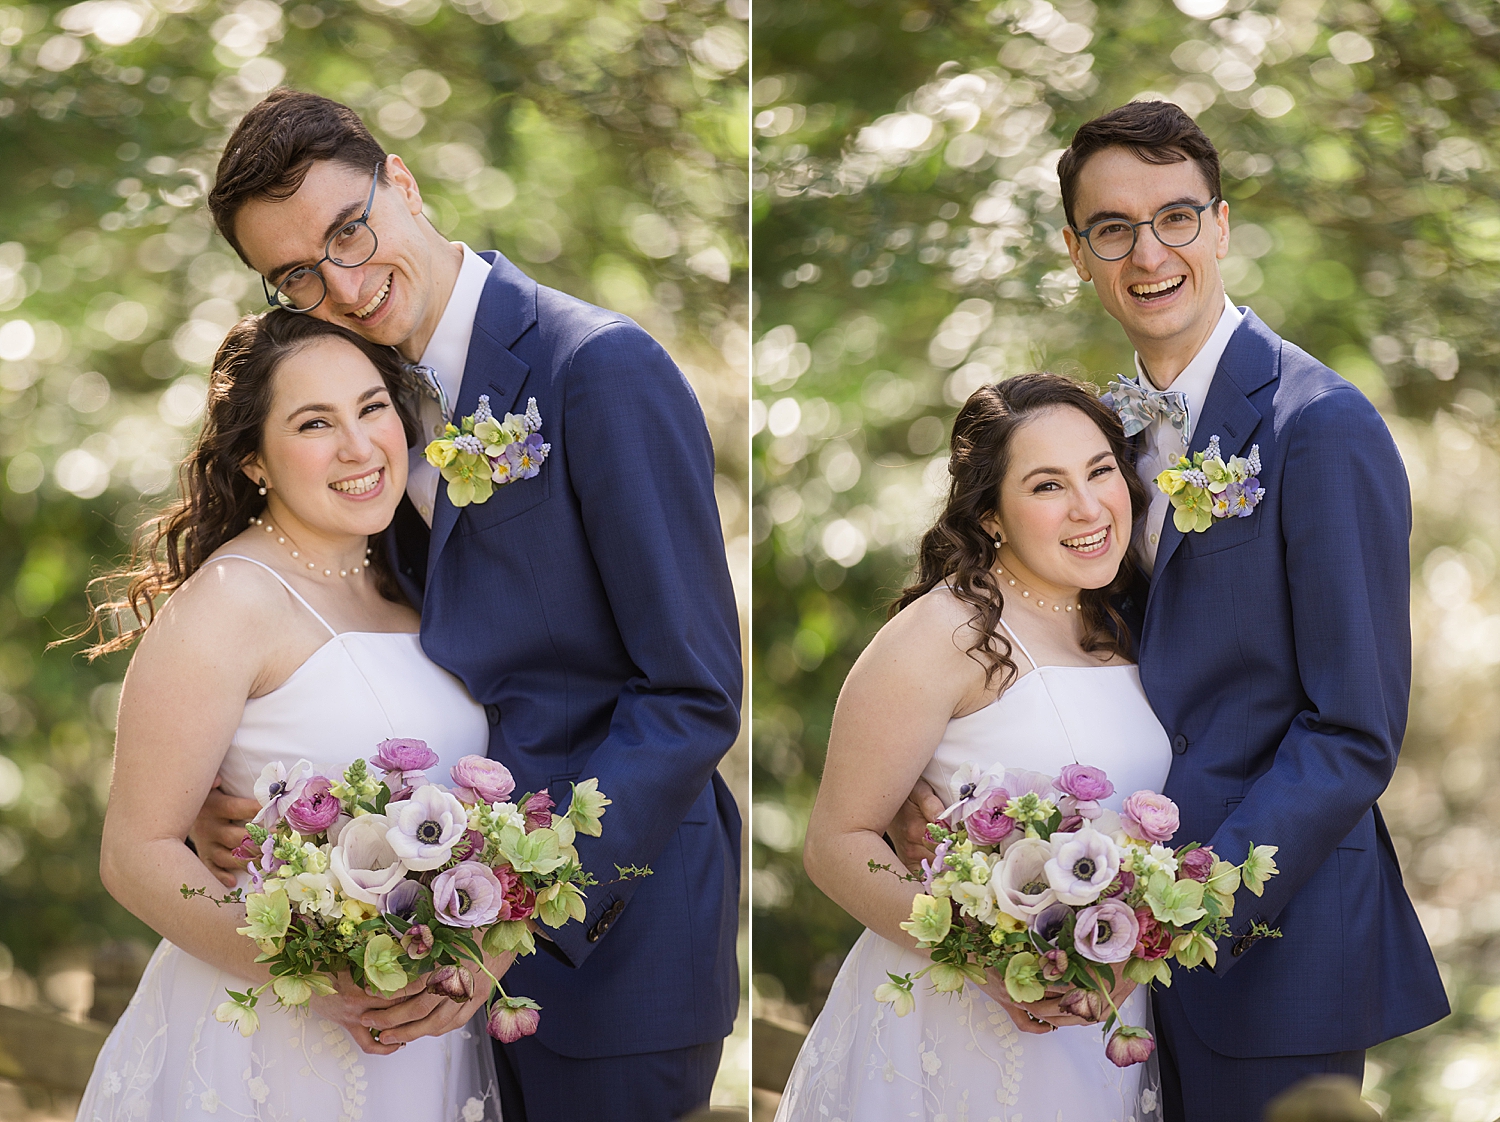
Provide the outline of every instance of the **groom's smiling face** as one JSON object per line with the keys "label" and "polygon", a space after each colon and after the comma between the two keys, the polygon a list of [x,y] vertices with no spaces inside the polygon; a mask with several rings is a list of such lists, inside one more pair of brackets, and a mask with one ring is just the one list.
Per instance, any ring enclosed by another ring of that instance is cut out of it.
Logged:
{"label": "groom's smiling face", "polygon": [[[386,179],[377,187],[367,220],[379,243],[370,261],[349,269],[324,261],[317,268],[328,290],[324,299],[309,314],[344,327],[376,343],[396,347],[411,361],[419,357],[440,318],[447,299],[438,297],[433,280],[435,254],[447,250],[447,244],[422,216],[422,200],[416,181],[397,156],[386,158]],[[234,217],[234,231],[249,262],[273,288],[297,267],[314,265],[323,257],[330,237],[343,225],[359,218],[369,197],[373,166],[368,171],[325,160],[313,163],[296,192],[286,199],[251,198]]]}
{"label": "groom's smiling face", "polygon": [[[1203,213],[1199,235],[1186,246],[1165,246],[1147,225],[1138,227],[1134,249],[1121,260],[1105,262],[1069,228],[1064,233],[1075,268],[1082,279],[1093,283],[1102,305],[1120,323],[1142,356],[1183,351],[1182,365],[1202,346],[1218,321],[1225,299],[1218,263],[1229,251],[1228,205],[1221,202]],[[1166,164],[1147,163],[1123,147],[1110,147],[1091,156],[1079,171],[1073,214],[1077,229],[1086,229],[1107,217],[1134,223],[1149,222],[1162,207],[1178,203],[1209,204],[1212,192],[1197,164],[1188,159]]]}

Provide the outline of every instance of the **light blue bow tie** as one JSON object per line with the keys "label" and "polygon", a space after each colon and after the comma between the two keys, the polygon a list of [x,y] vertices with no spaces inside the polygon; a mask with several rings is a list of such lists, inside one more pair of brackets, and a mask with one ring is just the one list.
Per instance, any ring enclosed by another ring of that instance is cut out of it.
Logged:
{"label": "light blue bow tie", "polygon": [[1159,418],[1172,427],[1182,439],[1185,449],[1189,410],[1186,395],[1179,391],[1160,391],[1147,389],[1120,374],[1116,376],[1103,400],[1118,414],[1127,436],[1135,436]]}
{"label": "light blue bow tie", "polygon": [[436,401],[439,405],[444,422],[452,420],[450,406],[446,393],[436,371],[432,367],[416,364],[410,364],[405,368],[415,376],[418,389],[425,395]]}

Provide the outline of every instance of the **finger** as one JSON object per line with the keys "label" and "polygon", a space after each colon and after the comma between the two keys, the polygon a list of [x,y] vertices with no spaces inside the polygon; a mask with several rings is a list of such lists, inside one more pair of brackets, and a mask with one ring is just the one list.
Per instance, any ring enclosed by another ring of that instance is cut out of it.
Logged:
{"label": "finger", "polygon": [[1014,1024],[1019,1031],[1029,1034],[1044,1034],[1053,1031],[1051,1027],[1028,1018],[1023,1011],[1011,1008],[1008,1012]]}
{"label": "finger", "polygon": [[227,888],[232,888],[236,887],[238,877],[233,873],[217,867],[204,860],[205,866],[214,878]]}
{"label": "finger", "polygon": [[389,1055],[398,1051],[404,1042],[390,1042],[383,1040],[376,1040],[369,1030],[357,1025],[353,1027],[345,1026],[355,1043],[364,1053],[372,1055]]}
{"label": "finger", "polygon": [[425,1019],[443,1003],[452,1004],[452,999],[442,995],[422,994],[386,1008],[366,1011],[360,1018],[361,1024],[381,1031]]}
{"label": "finger", "polygon": [[408,1022],[380,1033],[382,1042],[406,1043],[424,1036],[440,1036],[466,1023],[472,1014],[469,1004],[460,1005],[444,999],[445,1008],[438,1008],[421,1020]]}

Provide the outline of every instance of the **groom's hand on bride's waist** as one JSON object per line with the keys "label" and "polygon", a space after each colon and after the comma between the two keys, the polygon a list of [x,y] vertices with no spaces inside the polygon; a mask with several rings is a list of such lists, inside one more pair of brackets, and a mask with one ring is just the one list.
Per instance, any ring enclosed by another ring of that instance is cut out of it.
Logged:
{"label": "groom's hand on bride's waist", "polygon": [[925,780],[919,780],[888,826],[887,835],[898,858],[909,871],[920,871],[921,861],[934,857],[935,847],[926,830],[927,824],[936,820],[944,809],[944,804]]}
{"label": "groom's hand on bride's waist", "polygon": [[246,869],[245,862],[235,857],[232,852],[246,837],[245,824],[259,812],[261,805],[253,798],[238,798],[224,793],[216,781],[187,835],[201,860],[213,876],[227,887],[234,887],[239,873]]}

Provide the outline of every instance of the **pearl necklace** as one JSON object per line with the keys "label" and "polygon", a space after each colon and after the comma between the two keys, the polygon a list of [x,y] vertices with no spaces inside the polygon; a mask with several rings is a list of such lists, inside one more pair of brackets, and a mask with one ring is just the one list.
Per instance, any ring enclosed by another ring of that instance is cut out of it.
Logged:
{"label": "pearl necklace", "polygon": [[[291,551],[291,558],[300,559],[301,553],[284,533],[278,533],[272,524],[259,517],[252,517],[249,523],[253,525],[263,527],[267,533],[277,533],[277,540],[279,544],[288,545]],[[355,566],[350,569],[339,569],[337,575],[342,578],[346,578],[349,574],[358,575],[362,572],[362,566]],[[373,551],[368,546],[365,552],[365,561],[364,568],[368,568],[368,563]],[[324,568],[321,573],[326,577],[334,576],[334,570],[330,568]],[[305,564],[307,569],[316,572],[318,565],[310,561]]]}
{"label": "pearl necklace", "polygon": [[[1021,595],[1023,599],[1033,603],[1040,609],[1045,609],[1047,603],[1040,598],[1032,599],[1031,592],[1022,586]],[[1051,610],[1057,612],[1065,610],[1070,613],[1076,610],[1081,611],[1081,603],[1077,602],[1070,604],[1060,604],[1054,603]],[[1010,586],[1018,586],[1017,580],[1012,577],[1007,579]],[[996,568],[1000,575],[1005,576],[1005,570],[997,563]]]}

